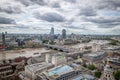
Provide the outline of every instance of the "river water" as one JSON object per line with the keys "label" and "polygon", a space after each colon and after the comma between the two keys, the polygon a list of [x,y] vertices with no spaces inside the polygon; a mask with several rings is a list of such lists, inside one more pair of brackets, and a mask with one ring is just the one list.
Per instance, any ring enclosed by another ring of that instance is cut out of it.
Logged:
{"label": "river water", "polygon": [[36,48],[38,49],[26,48],[28,49],[14,50],[4,51],[0,51],[0,60],[7,59],[13,59],[17,57],[33,57],[41,55],[41,53],[48,52],[52,50],[47,50],[44,48]]}

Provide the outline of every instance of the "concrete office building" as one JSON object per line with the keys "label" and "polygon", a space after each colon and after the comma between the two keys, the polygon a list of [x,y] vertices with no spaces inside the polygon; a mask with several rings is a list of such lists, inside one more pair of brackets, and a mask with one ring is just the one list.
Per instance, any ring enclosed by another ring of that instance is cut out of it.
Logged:
{"label": "concrete office building", "polygon": [[46,61],[47,63],[51,63],[56,66],[63,64],[66,64],[67,62],[67,60],[64,54],[62,53],[52,53],[54,54],[50,53],[52,54],[46,54]]}
{"label": "concrete office building", "polygon": [[44,62],[40,63],[38,63],[25,66],[25,76],[31,80],[35,80],[37,72],[38,73],[40,73],[45,70],[49,69],[53,67],[53,64]]}
{"label": "concrete office building", "polygon": [[5,40],[5,35],[6,34],[2,33],[2,45],[5,46],[6,45]]}
{"label": "concrete office building", "polygon": [[106,53],[102,51],[99,51],[97,52],[86,54],[83,55],[83,59],[89,62],[89,63],[93,63],[93,62],[101,60],[107,56],[107,53]]}
{"label": "concrete office building", "polygon": [[43,72],[44,73],[39,74],[41,73],[38,74],[36,80],[94,80],[96,79],[92,76],[86,73],[86,70],[81,67],[81,66],[74,63],[73,64],[65,65],[61,65],[56,67]]}

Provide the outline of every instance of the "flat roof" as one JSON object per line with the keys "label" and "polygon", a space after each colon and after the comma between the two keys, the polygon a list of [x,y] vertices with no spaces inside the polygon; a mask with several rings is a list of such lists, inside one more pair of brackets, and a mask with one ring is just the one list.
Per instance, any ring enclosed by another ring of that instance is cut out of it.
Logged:
{"label": "flat roof", "polygon": [[37,63],[25,66],[25,68],[29,69],[29,71],[34,72],[40,70],[41,70],[48,67],[53,65],[54,64],[43,62],[41,63]]}
{"label": "flat roof", "polygon": [[54,68],[48,71],[48,74],[51,76],[56,75],[54,74],[60,75],[73,71],[73,68],[68,65],[63,65],[65,66],[61,65],[59,66]]}
{"label": "flat roof", "polygon": [[86,55],[92,57],[96,57],[104,54],[106,52],[95,52],[97,53],[85,54]]}
{"label": "flat roof", "polygon": [[63,59],[65,56],[61,55],[57,55],[56,58],[59,60]]}
{"label": "flat roof", "polygon": [[78,76],[77,76],[71,80],[94,80],[94,77],[90,75],[86,74],[82,74]]}

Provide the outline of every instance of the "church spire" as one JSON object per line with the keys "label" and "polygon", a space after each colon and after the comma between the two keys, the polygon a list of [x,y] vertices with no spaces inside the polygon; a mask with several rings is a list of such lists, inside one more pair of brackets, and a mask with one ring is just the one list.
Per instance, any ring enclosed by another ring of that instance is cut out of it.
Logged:
{"label": "church spire", "polygon": [[107,58],[107,62],[105,68],[104,66],[104,71],[102,76],[101,76],[100,80],[115,80],[113,75],[113,71],[110,67],[109,62],[109,58]]}

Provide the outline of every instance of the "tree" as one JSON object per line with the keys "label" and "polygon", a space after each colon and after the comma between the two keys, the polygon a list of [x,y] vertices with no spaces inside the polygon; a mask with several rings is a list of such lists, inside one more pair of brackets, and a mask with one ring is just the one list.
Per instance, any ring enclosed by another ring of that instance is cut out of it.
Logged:
{"label": "tree", "polygon": [[88,66],[88,69],[93,70],[96,68],[93,64],[92,64]]}
{"label": "tree", "polygon": [[6,62],[7,61],[3,60],[3,64],[6,64]]}
{"label": "tree", "polygon": [[87,67],[86,63],[84,61],[83,66],[83,67]]}
{"label": "tree", "polygon": [[112,45],[118,45],[116,44],[120,43],[118,40],[111,40],[109,44]]}
{"label": "tree", "polygon": [[46,44],[50,41],[48,40],[43,40],[42,43],[46,43]]}
{"label": "tree", "polygon": [[12,61],[13,60],[9,59],[9,63],[12,63]]}
{"label": "tree", "polygon": [[102,73],[100,71],[96,71],[94,74],[95,77],[100,78]]}
{"label": "tree", "polygon": [[16,47],[12,46],[9,46],[5,49],[10,50],[12,50]]}
{"label": "tree", "polygon": [[56,42],[52,41],[48,44],[56,44],[54,43]]}
{"label": "tree", "polygon": [[36,44],[34,44],[33,43],[32,48],[35,48],[36,46]]}
{"label": "tree", "polygon": [[115,76],[115,80],[120,80],[120,70],[116,72],[115,71],[114,78]]}

